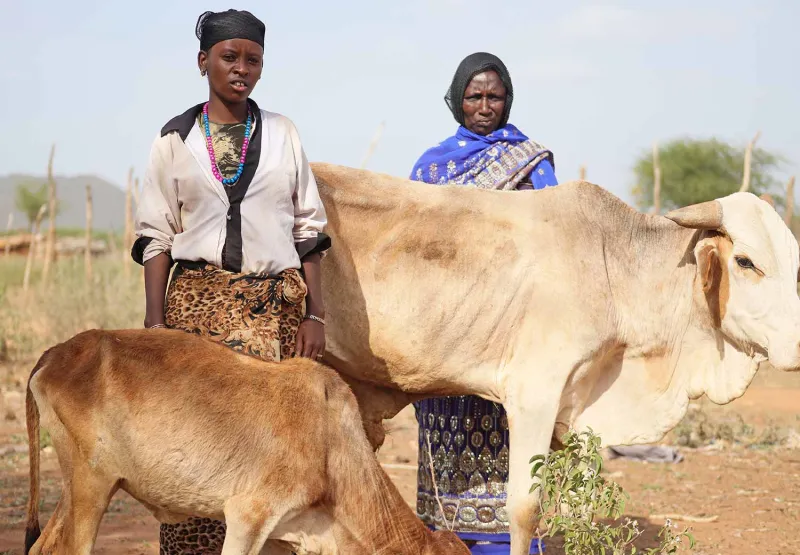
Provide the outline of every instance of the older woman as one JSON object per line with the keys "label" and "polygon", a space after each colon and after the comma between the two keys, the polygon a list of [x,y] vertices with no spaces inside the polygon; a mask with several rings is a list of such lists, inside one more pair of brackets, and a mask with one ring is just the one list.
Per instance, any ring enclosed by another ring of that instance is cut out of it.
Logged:
{"label": "older woman", "polygon": [[[198,69],[208,82],[209,99],[167,122],[153,142],[136,223],[137,238],[132,251],[133,259],[145,266],[146,328],[174,328],[201,335],[237,350],[272,362],[297,355],[318,358],[324,349],[324,308],[321,290],[320,258],[331,243],[322,231],[326,223],[325,212],[295,126],[287,117],[260,109],[249,97],[262,74],[265,25],[247,11],[229,10],[221,13],[205,12],[199,17],[195,32],[200,42]],[[225,522],[191,518],[183,523],[161,526],[161,554],[220,554],[225,533]],[[175,262],[175,269],[167,292],[169,270]]]}
{"label": "older woman", "polygon": [[[507,417],[502,406],[475,396],[458,397],[427,399],[416,404],[419,433],[420,460],[418,475],[417,513],[430,527],[445,527],[453,522],[444,523],[437,503],[427,459],[428,441],[431,447],[435,479],[446,510],[458,509],[454,522],[454,531],[464,540],[473,542],[472,553],[509,553],[509,528],[505,507],[509,457]],[[502,190],[539,189],[557,184],[552,153],[508,123],[513,96],[513,88],[508,71],[500,59],[489,53],[475,53],[464,59],[456,71],[445,100],[459,126],[455,134],[424,153],[414,167],[411,179],[439,185],[459,185]]]}

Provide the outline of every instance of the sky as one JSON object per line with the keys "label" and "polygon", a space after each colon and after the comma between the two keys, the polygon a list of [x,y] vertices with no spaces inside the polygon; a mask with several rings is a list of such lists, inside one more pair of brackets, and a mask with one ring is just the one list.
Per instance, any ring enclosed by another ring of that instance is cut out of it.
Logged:
{"label": "sky", "polygon": [[309,159],[359,167],[382,121],[386,124],[367,169],[406,177],[423,150],[453,134],[458,127],[442,99],[460,60],[474,51],[490,51],[505,61],[516,91],[510,122],[553,151],[559,181],[577,178],[580,165],[587,166],[587,178],[630,202],[635,158],[659,142],[681,137],[717,138],[743,146],[760,130],[759,145],[787,158],[779,178],[800,172],[800,43],[796,38],[800,1],[694,0],[616,2],[512,0],[493,2],[466,0],[212,1],[184,0],[123,2],[79,0],[4,3],[0,27],[0,48],[6,55],[0,70],[0,118],[6,131],[0,134],[0,173],[44,173],[51,144],[56,143],[55,172],[62,175],[95,174],[122,187],[130,167],[143,174],[151,144],[164,122],[207,98],[207,84],[197,69],[196,19],[204,10],[248,9],[266,23],[265,69],[252,97],[264,108],[294,120]]}

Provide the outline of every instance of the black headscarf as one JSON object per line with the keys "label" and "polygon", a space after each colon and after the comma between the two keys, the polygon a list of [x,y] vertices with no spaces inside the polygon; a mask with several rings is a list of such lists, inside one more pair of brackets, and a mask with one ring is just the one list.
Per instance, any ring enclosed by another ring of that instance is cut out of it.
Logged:
{"label": "black headscarf", "polygon": [[257,43],[263,48],[264,44],[265,26],[260,20],[247,11],[230,9],[223,12],[216,12],[207,11],[199,16],[196,26],[196,35],[200,42],[200,50],[207,52],[215,44],[222,41],[233,39],[246,39]]}
{"label": "black headscarf", "polygon": [[507,92],[504,110],[499,124],[501,128],[508,123],[513,97],[513,88],[509,72],[503,62],[495,55],[484,52],[478,52],[468,56],[462,60],[455,73],[449,89],[445,97],[445,101],[452,113],[455,119],[460,125],[464,125],[463,100],[466,89],[474,76],[488,70],[496,71]]}

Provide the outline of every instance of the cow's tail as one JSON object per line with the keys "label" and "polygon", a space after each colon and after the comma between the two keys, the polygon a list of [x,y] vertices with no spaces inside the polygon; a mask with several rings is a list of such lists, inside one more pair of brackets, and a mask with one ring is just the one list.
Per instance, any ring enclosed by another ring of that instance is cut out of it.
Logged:
{"label": "cow's tail", "polygon": [[39,360],[33,369],[28,381],[26,395],[26,423],[28,435],[29,451],[29,497],[26,510],[27,516],[24,554],[28,555],[29,551],[41,534],[39,519],[40,462],[40,413],[31,389],[31,379],[43,367],[47,352]]}

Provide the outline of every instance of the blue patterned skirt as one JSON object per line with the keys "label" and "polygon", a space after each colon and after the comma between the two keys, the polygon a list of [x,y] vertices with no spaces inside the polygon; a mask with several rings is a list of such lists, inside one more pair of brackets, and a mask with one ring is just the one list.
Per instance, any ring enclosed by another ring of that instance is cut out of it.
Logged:
{"label": "blue patterned skirt", "polygon": [[[448,529],[449,525],[463,540],[506,544],[510,542],[508,516],[506,512],[506,489],[509,467],[509,444],[508,419],[502,405],[474,396],[462,396],[427,399],[414,404],[419,428],[419,444],[417,500],[417,516],[432,529]],[[428,440],[430,445],[436,482],[447,522],[442,519],[431,476]],[[477,544],[472,553],[503,553]],[[535,540],[530,553],[538,553]]]}

